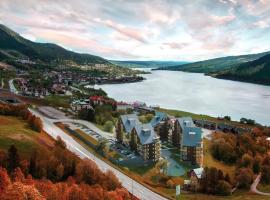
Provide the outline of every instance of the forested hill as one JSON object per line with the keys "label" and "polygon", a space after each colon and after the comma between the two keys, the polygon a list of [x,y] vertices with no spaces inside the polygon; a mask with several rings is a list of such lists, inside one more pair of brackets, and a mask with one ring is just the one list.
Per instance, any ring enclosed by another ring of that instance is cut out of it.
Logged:
{"label": "forested hill", "polygon": [[248,82],[263,84],[270,85],[270,54],[267,55],[262,57],[256,60],[240,64],[231,69],[217,72],[212,74],[211,75],[218,78],[222,78],[226,79],[237,80],[241,81]]}
{"label": "forested hill", "polygon": [[165,66],[172,66],[185,64],[188,62],[182,61],[122,61],[110,60],[111,63],[124,67],[135,68],[157,68]]}
{"label": "forested hill", "polygon": [[268,54],[270,54],[270,52],[265,52],[257,54],[252,54],[236,56],[231,56],[218,58],[202,61],[181,65],[179,65],[164,67],[158,69],[162,70],[183,71],[189,72],[204,73],[216,72],[232,68],[236,65],[255,60]]}
{"label": "forested hill", "polygon": [[65,49],[55,44],[49,43],[39,43],[33,42],[22,37],[18,34],[5,26],[0,24],[0,59],[29,59],[35,61],[39,60],[44,62],[71,63],[80,65],[95,64],[101,64],[108,63],[108,61],[100,57],[88,54],[82,54],[73,52]]}

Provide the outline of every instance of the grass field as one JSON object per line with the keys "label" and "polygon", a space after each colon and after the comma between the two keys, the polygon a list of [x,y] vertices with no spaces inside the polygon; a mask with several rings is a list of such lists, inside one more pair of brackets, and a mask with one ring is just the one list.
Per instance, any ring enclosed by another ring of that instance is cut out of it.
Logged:
{"label": "grass field", "polygon": [[228,173],[231,179],[234,177],[235,168],[236,167],[232,165],[228,165],[216,160],[216,159],[213,158],[210,151],[210,142],[209,140],[204,138],[203,140],[204,150],[204,156],[203,158],[204,162],[204,167],[216,167],[218,169],[222,170],[224,174]]}
{"label": "grass field", "polygon": [[192,117],[190,118],[195,119],[206,120],[218,123],[225,123],[233,125],[247,128],[251,128],[253,127],[252,125],[242,124],[240,122],[234,121],[227,121],[218,119],[218,118],[206,115],[198,114],[193,113],[189,112],[182,111],[169,109],[161,108],[158,109],[158,111],[163,112],[169,115],[171,115],[177,117]]}
{"label": "grass field", "polygon": [[48,96],[44,99],[46,104],[54,107],[58,107],[69,108],[70,106],[70,98],[72,97],[67,96],[51,95],[52,96]]}
{"label": "grass field", "polygon": [[43,133],[39,133],[35,131],[33,131],[25,121],[16,117],[2,116],[0,114],[0,150],[6,150],[13,144],[14,144],[20,153],[21,156],[26,157],[30,156],[31,152],[35,149],[42,152],[42,153],[46,152],[49,148],[53,146],[53,139],[48,136],[47,134]]}
{"label": "grass field", "polygon": [[[259,184],[257,188],[259,191],[263,192],[270,193],[270,185]],[[269,198],[270,200],[270,197]]]}

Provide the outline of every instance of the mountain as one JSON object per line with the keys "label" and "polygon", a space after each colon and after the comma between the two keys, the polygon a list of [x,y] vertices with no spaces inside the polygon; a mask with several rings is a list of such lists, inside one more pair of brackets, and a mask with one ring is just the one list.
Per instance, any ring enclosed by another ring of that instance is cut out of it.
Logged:
{"label": "mountain", "polygon": [[99,64],[105,64],[110,62],[100,57],[88,54],[82,54],[73,52],[65,49],[55,44],[49,43],[39,43],[33,42],[22,37],[18,34],[7,27],[0,24],[0,59],[29,59],[32,61],[51,62],[60,64],[67,63],[71,63],[76,65]]}
{"label": "mountain", "polygon": [[254,83],[270,85],[270,54],[267,55],[253,61],[248,62],[240,64],[230,69],[221,71],[214,73],[210,73],[211,76],[218,78],[228,79]]}
{"label": "mountain", "polygon": [[220,71],[232,68],[236,65],[247,62],[255,60],[268,54],[270,54],[270,52],[262,52],[264,53],[235,56],[231,56],[218,58],[212,59],[181,65],[170,66],[158,68],[158,70],[163,70],[182,71],[190,72],[203,73],[211,73]]}
{"label": "mountain", "polygon": [[111,63],[124,67],[135,68],[158,68],[166,66],[172,66],[185,64],[188,62],[180,61],[122,61],[110,60]]}

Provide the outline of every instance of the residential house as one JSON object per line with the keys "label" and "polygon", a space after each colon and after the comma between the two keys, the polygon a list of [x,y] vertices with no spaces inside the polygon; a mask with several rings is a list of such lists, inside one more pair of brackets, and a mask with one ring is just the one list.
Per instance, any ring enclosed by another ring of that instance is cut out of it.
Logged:
{"label": "residential house", "polygon": [[173,131],[172,140],[173,145],[179,147],[180,149],[181,155],[181,159],[184,161],[190,161],[192,164],[201,166],[202,165],[203,153],[202,130],[202,129],[198,127],[195,126],[191,117],[185,117],[181,118],[177,118],[175,122],[175,126]]}
{"label": "residential house", "polygon": [[133,106],[127,103],[123,102],[117,102],[116,106],[117,106],[116,110],[117,108],[117,111],[122,110],[133,109]]}
{"label": "residential house", "polygon": [[190,187],[193,191],[197,191],[199,189],[200,185],[200,181],[202,177],[204,169],[201,167],[202,168],[197,168],[190,171]]}

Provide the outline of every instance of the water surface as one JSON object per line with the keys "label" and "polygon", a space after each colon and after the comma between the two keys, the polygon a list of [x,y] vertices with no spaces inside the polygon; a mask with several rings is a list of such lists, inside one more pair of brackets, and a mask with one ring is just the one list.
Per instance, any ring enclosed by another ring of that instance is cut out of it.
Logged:
{"label": "water surface", "polygon": [[205,114],[216,117],[228,115],[232,117],[233,120],[238,120],[242,117],[254,119],[258,122],[265,125],[270,125],[270,86],[266,86],[227,80],[217,79],[197,73],[192,73],[169,71],[153,71],[152,74],[143,75],[146,79],[145,81],[134,83],[121,84],[101,85],[100,87],[106,91],[109,96],[119,101],[121,100],[129,102],[142,101],[150,105],[158,105],[165,108],[180,110],[201,114]]}

